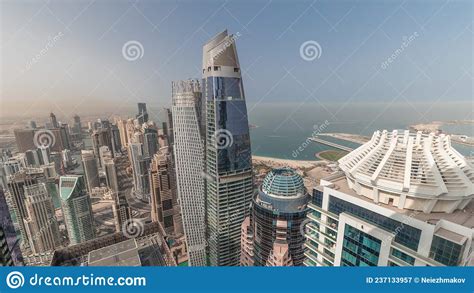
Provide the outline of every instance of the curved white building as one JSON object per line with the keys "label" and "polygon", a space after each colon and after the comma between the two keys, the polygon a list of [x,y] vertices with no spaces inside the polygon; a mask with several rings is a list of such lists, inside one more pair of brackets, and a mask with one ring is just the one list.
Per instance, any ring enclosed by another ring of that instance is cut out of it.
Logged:
{"label": "curved white building", "polygon": [[188,248],[189,266],[206,266],[206,260],[205,213],[205,190],[203,173],[204,167],[204,145],[203,138],[201,134],[201,96],[200,83],[196,80],[172,82],[172,114],[174,141],[174,146],[173,146],[176,170],[177,189],[181,207],[184,231]]}
{"label": "curved white building", "polygon": [[395,130],[391,132],[383,131],[376,131],[371,140],[339,160],[340,172],[336,172],[321,180],[320,185],[314,189],[308,212],[305,233],[307,239],[304,264],[308,266],[472,266],[474,262],[472,252],[474,236],[473,166],[451,146],[449,136],[431,134],[413,133]]}
{"label": "curved white building", "polygon": [[395,130],[391,132],[385,131],[375,131],[371,140],[338,161],[339,165],[346,175],[349,187],[353,189],[357,194],[371,199],[376,203],[381,203],[391,205],[401,209],[407,209],[421,211],[425,213],[438,212],[450,213],[458,209],[463,209],[474,196],[474,168],[469,162],[451,146],[450,137],[443,134],[437,135]]}

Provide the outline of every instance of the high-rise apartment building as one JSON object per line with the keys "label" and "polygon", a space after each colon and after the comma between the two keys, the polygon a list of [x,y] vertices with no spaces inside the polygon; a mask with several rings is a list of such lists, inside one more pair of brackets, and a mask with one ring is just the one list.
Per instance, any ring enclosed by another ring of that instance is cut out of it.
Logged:
{"label": "high-rise apartment building", "polygon": [[81,134],[82,130],[82,126],[80,117],[76,114],[75,114],[73,118],[74,122],[73,127],[73,133],[76,134]]}
{"label": "high-rise apartment building", "polygon": [[141,200],[145,202],[150,202],[150,189],[149,170],[151,159],[150,157],[144,155],[143,148],[143,144],[139,143],[129,143],[129,149],[130,155],[133,172],[133,177],[134,187],[133,191],[136,197]]}
{"label": "high-rise apartment building", "polygon": [[53,128],[58,128],[59,126],[58,121],[57,123],[57,119],[54,113],[51,112],[50,115],[50,123]]}
{"label": "high-rise apartment building", "polygon": [[124,223],[131,218],[131,210],[128,204],[125,194],[127,187],[128,189],[127,182],[128,183],[126,171],[128,164],[127,160],[125,156],[118,156],[112,159],[111,158],[104,160],[104,170],[105,170],[107,186],[109,187],[112,194],[114,219],[115,219],[116,231],[120,232]]}
{"label": "high-rise apartment building", "polygon": [[155,154],[151,163],[150,172],[151,198],[151,215],[152,221],[159,221],[162,225],[167,234],[177,236],[183,234],[183,226],[180,207],[178,204],[175,176],[171,154],[169,152],[167,147],[162,147],[157,154]]}
{"label": "high-rise apartment building", "polygon": [[97,160],[92,150],[82,150],[81,155],[84,173],[87,189],[88,193],[90,194],[92,193],[92,189],[96,187],[99,187],[99,173]]}
{"label": "high-rise apartment building", "polygon": [[182,214],[184,231],[188,248],[189,265],[193,266],[206,266],[206,260],[205,213],[205,186],[203,173],[204,167],[204,139],[201,130],[201,102],[202,96],[200,86],[198,80],[190,80],[186,81],[172,82],[172,115],[174,131],[174,154],[178,195],[180,202]]}
{"label": "high-rise apartment building", "polygon": [[24,153],[29,150],[32,150],[37,148],[37,147],[34,142],[35,142],[34,138],[36,129],[14,129],[14,131],[15,141],[19,152]]}
{"label": "high-rise apartment building", "polygon": [[[106,128],[109,124],[107,120],[107,123],[104,123],[104,128],[100,128],[94,131],[91,135],[94,153],[98,158],[100,156],[99,151],[100,147],[105,146],[106,146],[111,150],[113,149],[112,142],[112,137],[110,128]],[[99,160],[99,167],[101,167],[100,162]]]}
{"label": "high-rise apartment building", "polygon": [[254,193],[250,137],[246,105],[240,66],[238,59],[234,36],[228,34],[224,30],[203,46],[203,78],[202,89],[205,108],[206,158],[207,199],[206,204],[207,234],[208,239],[210,264],[214,266],[234,266],[240,264],[240,237],[241,225],[245,217],[249,216],[249,206]]}
{"label": "high-rise apartment building", "polygon": [[138,113],[136,116],[137,122],[138,120],[139,125],[141,125],[147,122],[148,122],[148,115],[147,110],[146,103],[138,103]]}
{"label": "high-rise apartment building", "polygon": [[22,238],[22,246],[27,247],[29,244],[27,236],[26,230],[23,219],[26,219],[28,216],[26,205],[25,192],[25,187],[37,184],[47,182],[42,168],[24,168],[18,172],[11,175],[8,179],[7,185],[9,194],[12,198],[12,205],[11,209],[15,214],[19,225]]}
{"label": "high-rise apartment building", "polygon": [[310,266],[458,266],[473,265],[469,255],[472,249],[474,210],[473,204],[474,170],[472,165],[452,147],[449,136],[431,134],[413,133],[396,130],[392,132],[380,131],[375,132],[370,141],[339,160],[340,172],[321,180],[321,186],[314,189],[306,228],[307,246],[305,265]]}
{"label": "high-rise apartment building", "polygon": [[127,124],[127,120],[123,120],[120,118],[115,121],[115,122],[118,128],[121,145],[122,147],[127,148],[128,146],[129,140],[128,142]]}
{"label": "high-rise apartment building", "polygon": [[144,146],[143,144],[144,150],[144,155],[149,157],[151,158],[157,153],[159,148],[158,139],[158,132],[156,129],[152,129],[148,128],[149,129],[145,129],[144,138]]}
{"label": "high-rise apartment building", "polygon": [[0,190],[0,214],[2,215],[0,218],[0,266],[22,265],[22,254],[20,248],[20,242],[16,232],[9,208],[7,203],[6,195],[1,187]]}
{"label": "high-rise apartment building", "polygon": [[55,216],[55,210],[51,196],[48,192],[47,187],[45,183],[40,183],[33,185],[25,186],[25,192],[27,217],[23,219],[25,226],[30,248],[34,254],[52,251],[61,244],[60,241],[58,223]]}
{"label": "high-rise apartment building", "polygon": [[72,245],[87,241],[95,238],[95,227],[90,198],[87,193],[83,177],[76,175],[60,176],[59,189],[60,197],[63,213],[64,221],[66,225],[70,243]]}
{"label": "high-rise apartment building", "polygon": [[302,230],[302,225],[306,218],[310,196],[306,190],[302,177],[290,168],[275,169],[268,173],[259,189],[257,196],[252,201],[251,215],[242,223],[241,248],[241,265],[246,266],[250,265],[259,266],[302,266],[305,258],[303,247],[305,240]]}

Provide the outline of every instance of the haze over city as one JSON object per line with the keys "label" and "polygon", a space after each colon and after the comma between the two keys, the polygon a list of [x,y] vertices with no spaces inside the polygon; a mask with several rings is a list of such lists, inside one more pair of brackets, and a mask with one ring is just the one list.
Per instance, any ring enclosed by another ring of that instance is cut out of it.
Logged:
{"label": "haze over city", "polygon": [[[124,1],[78,1],[73,3],[60,1],[2,1],[1,39],[2,81],[1,102],[2,117],[16,115],[30,107],[46,112],[59,108],[71,117],[73,112],[102,111],[120,112],[138,101],[146,102],[152,107],[169,106],[170,84],[172,80],[200,77],[200,48],[207,39],[226,28],[238,34],[238,46],[245,79],[246,96],[250,105],[264,103],[319,103],[390,102],[407,104],[416,101],[470,101],[472,97],[472,58],[464,58],[472,55],[472,21],[469,1],[385,1],[381,2],[369,1],[297,1],[290,5],[285,1]],[[129,40],[139,41],[143,47],[143,57],[133,62],[128,61],[122,57],[122,46]],[[321,56],[310,63],[300,57],[300,46],[307,40],[315,40],[321,47]],[[396,57],[387,67],[382,64],[392,56]]]}

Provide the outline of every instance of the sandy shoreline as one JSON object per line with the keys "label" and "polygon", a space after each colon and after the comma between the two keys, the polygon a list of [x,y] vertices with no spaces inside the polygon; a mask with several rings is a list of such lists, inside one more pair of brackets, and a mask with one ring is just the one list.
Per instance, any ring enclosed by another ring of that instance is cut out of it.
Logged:
{"label": "sandy shoreline", "polygon": [[343,140],[344,140],[360,144],[363,144],[369,141],[370,139],[369,137],[361,135],[356,134],[344,133],[322,133],[319,135],[324,136],[328,136]]}
{"label": "sandy shoreline", "polygon": [[253,162],[256,163],[263,163],[276,167],[282,167],[287,166],[291,168],[297,169],[298,168],[312,168],[314,167],[322,164],[322,162],[318,160],[296,160],[282,159],[270,157],[258,156],[252,156]]}

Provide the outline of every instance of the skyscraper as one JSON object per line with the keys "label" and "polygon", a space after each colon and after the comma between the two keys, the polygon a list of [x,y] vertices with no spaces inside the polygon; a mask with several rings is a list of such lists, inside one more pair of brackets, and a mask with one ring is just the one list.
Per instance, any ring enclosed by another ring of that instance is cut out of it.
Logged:
{"label": "skyscraper", "polygon": [[151,128],[147,128],[146,130],[145,128],[144,139],[144,155],[149,157],[151,158],[157,153],[159,148],[158,143],[158,133],[156,129]]}
{"label": "skyscraper", "polygon": [[51,196],[49,193],[45,183],[39,183],[34,185],[26,186],[25,191],[27,216],[24,220],[29,244],[31,251],[35,254],[54,250],[56,247],[60,246],[60,241],[58,223],[55,216],[55,210]]}
{"label": "skyscraper", "polygon": [[82,130],[82,126],[80,117],[76,114],[75,114],[73,118],[74,122],[73,131],[75,134],[81,134]]}
{"label": "skyscraper", "polygon": [[60,196],[64,219],[69,237],[70,243],[72,245],[87,241],[95,238],[95,226],[92,211],[91,202],[86,190],[83,176],[70,175],[68,176],[61,176],[59,184]]}
{"label": "skyscraper", "polygon": [[16,145],[17,145],[18,151],[23,153],[29,150],[36,149],[37,147],[34,142],[35,142],[34,138],[35,134],[35,129],[14,129],[14,133]]}
{"label": "skyscraper", "polygon": [[81,153],[83,167],[85,178],[88,193],[90,194],[92,193],[92,189],[96,187],[99,187],[99,176],[98,165],[97,160],[94,155],[94,152],[90,150],[82,150]]}
{"label": "skyscraper", "polygon": [[121,145],[123,148],[127,148],[128,146],[128,139],[129,137],[127,131],[127,120],[123,120],[120,118],[116,120],[116,124],[118,128],[119,132],[120,142],[121,140]]}
{"label": "skyscraper", "polygon": [[111,124],[111,129],[112,151],[114,156],[115,156],[119,153],[121,153],[122,145],[120,133],[118,126],[113,124],[112,126]]}
{"label": "skyscraper", "polygon": [[310,266],[463,266],[471,264],[474,210],[473,200],[474,172],[472,165],[452,147],[449,136],[441,135],[404,132],[375,131],[371,140],[339,160],[339,164],[341,171],[321,180],[321,185],[314,189],[306,229],[306,256],[305,265]]}
{"label": "skyscraper", "polygon": [[141,125],[144,123],[148,122],[148,115],[146,105],[146,103],[138,103],[138,114],[136,115],[136,119],[137,119],[139,124]]}
{"label": "skyscraper", "polygon": [[183,226],[188,249],[189,262],[190,266],[206,266],[206,260],[205,213],[205,189],[203,172],[204,168],[204,144],[203,133],[201,133],[201,102],[202,96],[200,86],[198,80],[191,80],[187,81],[172,82],[172,113],[174,137],[174,153],[178,194],[180,200],[183,222]]}
{"label": "skyscraper", "polygon": [[[99,157],[99,150],[101,146],[106,146],[111,150],[113,149],[111,132],[110,128],[104,127],[105,128],[100,128],[94,131],[91,135],[94,153],[96,157]],[[99,162],[99,167],[102,167],[100,160]],[[108,121],[103,124],[108,125]]]}
{"label": "skyscraper", "polygon": [[151,211],[151,215],[152,221],[159,221],[163,226],[167,234],[176,236],[183,234],[182,220],[180,207],[178,204],[175,173],[174,173],[171,154],[168,151],[168,147],[162,147],[159,151],[153,158],[150,169],[151,201],[152,210]]}
{"label": "skyscraper", "polygon": [[[207,197],[206,204],[207,232],[209,247],[210,264],[214,266],[232,266],[239,265],[240,259],[240,235],[241,225],[245,217],[249,215],[249,207],[254,192],[250,138],[246,105],[240,67],[235,44],[235,38],[223,31],[203,46],[203,100],[205,104],[206,158]],[[176,131],[176,123],[174,125]]]}
{"label": "skyscraper", "polygon": [[[305,258],[303,247],[305,240],[301,227],[306,217],[308,204],[310,197],[305,188],[302,177],[290,168],[273,169],[265,178],[262,185],[252,203],[251,215],[242,225],[242,246],[241,265],[268,266],[283,266],[287,265],[301,266]],[[252,239],[248,244],[245,239]]]}
{"label": "skyscraper", "polygon": [[11,217],[10,210],[7,204],[5,194],[2,188],[0,188],[0,252],[0,266],[15,265],[21,265],[22,261],[22,254],[20,248],[20,242],[17,236],[13,222]]}
{"label": "skyscraper", "polygon": [[143,147],[142,143],[130,143],[129,146],[130,155],[131,159],[131,163],[133,171],[134,187],[134,193],[137,198],[145,202],[149,202],[150,198],[150,188],[149,173],[148,173],[151,160],[151,157],[144,156]]}
{"label": "skyscraper", "polygon": [[50,122],[52,127],[55,128],[59,128],[59,123],[58,125],[57,119],[54,113],[51,112],[50,115]]}
{"label": "skyscraper", "polygon": [[33,185],[39,183],[46,182],[46,179],[42,169],[40,168],[25,168],[14,174],[8,178],[7,186],[10,194],[12,198],[12,205],[11,210],[13,210],[17,218],[22,238],[22,246],[26,247],[29,245],[26,230],[23,219],[26,219],[28,216],[25,200],[25,187]]}
{"label": "skyscraper", "polygon": [[112,205],[115,221],[116,227],[116,231],[120,232],[124,223],[131,218],[131,210],[126,199],[125,192],[128,187],[126,185],[127,178],[126,169],[128,162],[127,158],[124,156],[118,156],[114,158],[109,158],[104,161],[104,170],[105,170],[107,186],[109,187],[112,193],[113,207]]}

